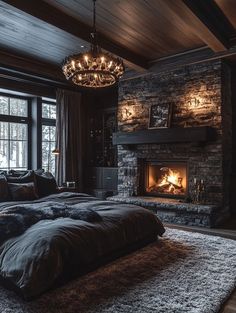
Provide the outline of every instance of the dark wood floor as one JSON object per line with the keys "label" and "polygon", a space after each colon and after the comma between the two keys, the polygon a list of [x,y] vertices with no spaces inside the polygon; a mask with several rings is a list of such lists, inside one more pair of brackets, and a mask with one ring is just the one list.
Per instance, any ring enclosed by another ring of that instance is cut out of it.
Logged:
{"label": "dark wood floor", "polygon": [[219,312],[222,313],[235,313],[236,311],[236,288],[230,297],[226,302],[224,306],[223,306],[221,311]]}
{"label": "dark wood floor", "polygon": [[174,224],[170,224],[166,223],[165,225],[168,227],[172,227],[177,229],[181,229],[183,230],[197,232],[205,234],[214,235],[232,239],[236,240],[236,216],[232,218],[231,218],[222,225],[216,228],[207,228],[194,226],[190,226]]}
{"label": "dark wood floor", "polygon": [[[165,226],[178,229],[194,232],[198,232],[200,233],[212,235],[219,236],[236,240],[236,217],[234,217],[219,227],[217,228],[209,228],[211,229],[206,228],[190,226],[186,226],[174,224],[165,224]],[[236,287],[235,289],[229,298],[225,303],[219,313],[236,313]]]}

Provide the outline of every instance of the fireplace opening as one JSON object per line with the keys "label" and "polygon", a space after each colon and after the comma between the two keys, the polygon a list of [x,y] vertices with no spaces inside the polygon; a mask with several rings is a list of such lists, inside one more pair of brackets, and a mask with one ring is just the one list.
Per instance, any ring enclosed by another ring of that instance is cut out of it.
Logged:
{"label": "fireplace opening", "polygon": [[153,161],[146,161],[145,168],[145,189],[144,191],[146,195],[153,196],[157,196],[177,198],[183,198],[187,196],[187,189],[188,184],[187,179],[187,162],[173,161],[165,161],[160,162],[155,160]]}

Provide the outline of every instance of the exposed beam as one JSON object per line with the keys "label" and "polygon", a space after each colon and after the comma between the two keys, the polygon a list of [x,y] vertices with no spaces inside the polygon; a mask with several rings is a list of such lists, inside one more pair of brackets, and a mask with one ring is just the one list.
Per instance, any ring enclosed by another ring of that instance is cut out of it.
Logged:
{"label": "exposed beam", "polygon": [[27,74],[40,78],[41,78],[45,81],[52,82],[60,82],[64,84],[65,86],[66,82],[65,79],[62,73],[59,68],[50,64],[36,60],[27,56],[14,54],[5,50],[0,50],[0,67],[14,70]]}
{"label": "exposed beam", "polygon": [[1,88],[0,93],[4,89],[9,90],[7,91],[11,90],[15,92],[20,92],[26,94],[41,96],[45,97],[54,98],[56,97],[56,92],[55,88],[49,87],[47,86],[37,85],[28,81],[26,82],[22,80],[18,79],[14,77],[9,77],[6,75],[2,75],[0,70]]}
{"label": "exposed beam", "polygon": [[201,48],[188,51],[167,57],[158,59],[154,61],[149,62],[149,71],[145,73],[138,73],[134,71],[127,71],[123,77],[122,81],[132,79],[146,75],[150,74],[152,72],[157,73],[161,73],[167,71],[172,70],[186,66],[205,62],[214,60],[227,58],[231,56],[236,56],[236,45],[228,50],[223,52],[214,53],[210,48],[206,47]]}
{"label": "exposed beam", "polygon": [[[211,47],[210,44],[211,44],[214,51],[222,51],[230,47],[230,39],[232,34],[236,34],[233,26],[227,18],[219,7],[214,0],[200,0],[196,1],[192,0],[182,0],[185,4],[195,15],[208,29],[211,33],[213,40],[209,42],[209,47]],[[218,45],[220,50],[217,49]],[[222,50],[221,50],[220,46],[222,46]]]}
{"label": "exposed beam", "polygon": [[[60,29],[64,31],[88,42],[90,42],[91,27],[70,16],[69,16],[56,8],[45,2],[40,0],[35,1],[23,0],[2,0],[5,2],[30,15],[35,17]],[[143,70],[147,69],[148,65],[148,60],[123,46],[120,45],[114,41],[99,33],[99,42],[102,48],[124,59],[127,66],[132,67],[137,70]]]}
{"label": "exposed beam", "polygon": [[213,0],[172,0],[170,1],[166,1],[166,5],[176,14],[176,18],[179,18],[184,21],[201,40],[205,42],[207,46],[215,52],[219,52],[227,50],[230,46],[230,34],[234,32],[234,28],[233,27]]}
{"label": "exposed beam", "polygon": [[218,52],[217,53],[213,52],[210,48],[205,47],[182,53],[170,56],[171,57],[162,58],[155,61],[153,61],[149,63],[150,65],[149,70],[155,72],[161,72],[167,70],[169,70],[188,65],[219,59],[226,58],[231,56],[236,55],[236,46],[235,46],[233,47],[232,47],[226,51]]}
{"label": "exposed beam", "polygon": [[9,68],[1,67],[0,65],[0,77],[3,78],[18,80],[27,83],[33,83],[37,85],[56,87],[62,87],[60,88],[66,87],[66,86],[59,82],[55,80],[47,79],[38,77],[37,74],[33,75],[31,74],[23,73],[23,71],[10,69]]}
{"label": "exposed beam", "polygon": [[176,68],[202,62],[208,61],[215,57],[216,53],[213,52],[210,48],[206,47],[201,47],[203,48],[196,49],[182,53],[177,54],[155,60],[156,61],[151,61],[150,64],[149,70],[153,72],[162,72],[167,70],[176,69]]}
{"label": "exposed beam", "polygon": [[54,88],[61,88],[65,89],[81,91],[81,88],[72,84],[67,82],[61,70],[57,66],[53,66],[45,62],[39,61],[25,56],[13,54],[7,51],[0,50],[0,78],[10,80],[18,80],[23,83],[33,83],[39,86],[46,86]]}

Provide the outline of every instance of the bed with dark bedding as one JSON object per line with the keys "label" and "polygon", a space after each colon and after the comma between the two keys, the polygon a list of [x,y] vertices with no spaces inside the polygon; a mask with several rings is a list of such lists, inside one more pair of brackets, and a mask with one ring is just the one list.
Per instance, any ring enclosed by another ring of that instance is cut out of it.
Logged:
{"label": "bed with dark bedding", "polygon": [[70,278],[94,268],[104,262],[155,240],[165,232],[164,227],[157,217],[151,212],[138,206],[117,203],[109,201],[102,201],[85,194],[65,192],[51,195],[32,201],[4,202],[0,203],[0,278],[1,282],[18,293],[26,299],[31,299],[37,297],[47,290],[54,287]]}

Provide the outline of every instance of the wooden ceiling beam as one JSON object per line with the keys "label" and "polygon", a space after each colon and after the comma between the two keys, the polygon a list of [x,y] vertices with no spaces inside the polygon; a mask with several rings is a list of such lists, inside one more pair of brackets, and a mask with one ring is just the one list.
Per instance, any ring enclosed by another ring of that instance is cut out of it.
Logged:
{"label": "wooden ceiling beam", "polygon": [[56,89],[51,87],[40,84],[36,84],[29,81],[22,80],[18,78],[7,75],[2,74],[0,69],[0,71],[1,87],[0,92],[4,92],[4,90],[16,92],[20,92],[29,95],[41,96],[45,97],[54,98],[55,100],[56,94]]}
{"label": "wooden ceiling beam", "polygon": [[213,52],[210,48],[206,47],[204,47],[183,53],[181,53],[164,58],[161,58],[155,61],[153,61],[149,63],[150,65],[149,70],[152,72],[161,72],[174,69],[185,66],[215,60],[219,59],[223,59],[236,55],[236,46],[232,47],[226,51],[217,52],[217,53]]}
{"label": "wooden ceiling beam", "polygon": [[220,9],[217,5],[214,0],[175,0],[170,1],[165,3],[176,13],[176,15],[184,21],[199,38],[206,43],[206,45],[210,48],[215,52],[226,51],[230,46],[230,34],[235,32],[233,27]]}
{"label": "wooden ceiling beam", "polygon": [[[232,34],[236,34],[233,26],[216,3],[214,0],[200,0],[196,1],[192,0],[183,0],[184,3],[207,28],[210,32],[213,39],[210,41],[208,46],[211,48],[210,44],[212,45],[212,49],[217,52],[230,48],[230,39]],[[222,50],[221,48],[222,45]]]}
{"label": "wooden ceiling beam", "polygon": [[0,50],[0,73],[1,83],[5,79],[10,79],[14,80],[13,77],[18,80],[22,83],[30,82],[38,85],[49,86],[53,88],[61,88],[71,90],[76,90],[81,91],[80,87],[71,84],[67,81],[62,73],[61,69],[48,63],[36,60],[25,56],[13,54],[5,50]]}
{"label": "wooden ceiling beam", "polygon": [[232,56],[236,56],[236,44],[235,46],[226,51],[215,53],[209,47],[204,47],[181,53],[167,57],[158,59],[154,61],[149,62],[149,71],[145,73],[138,73],[131,70],[126,72],[122,79],[123,80],[127,80],[132,79],[146,75],[150,74],[151,72],[156,73],[160,73],[177,69],[186,66],[206,62],[215,60],[220,59],[224,59],[228,58]]}
{"label": "wooden ceiling beam", "polygon": [[17,55],[5,50],[0,50],[0,69],[6,69],[13,70],[19,72],[24,73],[29,76],[36,77],[36,74],[38,79],[41,79],[46,82],[46,81],[54,83],[56,82],[65,85],[67,84],[64,77],[62,73],[59,68],[48,63],[39,61],[26,56],[21,55]]}
{"label": "wooden ceiling beam", "polygon": [[[3,0],[3,1],[28,14],[60,29],[68,33],[86,41],[90,42],[91,27],[68,15],[64,13],[56,8],[45,2],[40,0],[35,1],[21,0]],[[126,65],[140,71],[146,70],[148,66],[148,60],[142,56],[130,50],[125,47],[120,45],[114,41],[99,33],[99,43],[101,47],[107,51],[112,53],[122,58]]]}

